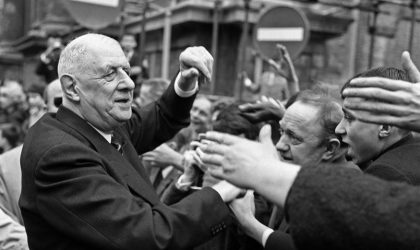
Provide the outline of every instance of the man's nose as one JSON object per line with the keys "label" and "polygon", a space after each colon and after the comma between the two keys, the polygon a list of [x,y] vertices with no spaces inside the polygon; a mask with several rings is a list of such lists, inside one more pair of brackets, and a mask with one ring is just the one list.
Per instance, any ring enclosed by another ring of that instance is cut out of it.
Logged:
{"label": "man's nose", "polygon": [[289,150],[289,146],[287,142],[286,136],[281,136],[279,140],[276,145],[276,149],[282,152],[285,152]]}
{"label": "man's nose", "polygon": [[197,117],[198,115],[198,111],[194,110],[191,110],[190,115],[192,117]]}
{"label": "man's nose", "polygon": [[335,130],[335,134],[340,135],[342,135],[346,133],[344,126],[344,122],[345,122],[343,118],[337,126],[336,126]]}
{"label": "man's nose", "polygon": [[131,78],[130,77],[128,73],[126,72],[121,68],[119,69],[120,81],[120,82],[125,84],[121,85],[130,90],[133,90],[135,88],[135,84]]}

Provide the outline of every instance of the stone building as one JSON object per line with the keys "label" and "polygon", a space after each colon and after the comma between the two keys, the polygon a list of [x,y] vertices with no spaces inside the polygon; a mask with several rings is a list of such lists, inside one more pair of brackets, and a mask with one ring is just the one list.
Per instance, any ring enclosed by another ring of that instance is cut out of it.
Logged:
{"label": "stone building", "polygon": [[[400,0],[406,7],[378,0],[354,0],[350,1],[330,0],[302,0],[298,1],[286,0],[251,0],[249,7],[249,27],[245,58],[240,54],[242,29],[245,16],[244,0],[149,0],[147,10],[143,16],[145,0],[125,0],[125,7],[120,18],[110,25],[94,32],[100,32],[117,38],[124,32],[134,33],[141,44],[141,34],[146,34],[142,51],[149,64],[151,77],[171,77],[176,73],[178,56],[181,51],[191,45],[202,45],[210,51],[217,51],[215,69],[216,73],[213,85],[205,86],[203,91],[212,94],[230,96],[239,96],[237,87],[238,61],[244,61],[243,66],[252,80],[257,81],[266,66],[253,52],[252,36],[254,27],[260,13],[270,6],[282,4],[291,5],[303,11],[309,20],[310,28],[310,36],[309,43],[299,57],[294,61],[300,80],[300,85],[303,90],[319,82],[326,83],[333,88],[337,89],[352,75],[369,67],[369,61],[372,66],[385,65],[399,66],[399,58],[402,51],[408,49],[412,14],[411,10],[408,6],[411,0]],[[39,55],[46,47],[46,39],[49,34],[58,32],[68,40],[75,36],[90,31],[75,21],[66,7],[67,0],[0,0],[0,79],[13,78],[21,80],[25,85],[42,81],[33,71]],[[420,66],[420,50],[415,46],[420,40],[420,28],[417,24],[414,30],[412,57]],[[213,46],[213,31],[217,2],[218,4],[218,25],[217,48]],[[374,3],[379,8],[375,30],[371,28]],[[371,45],[372,33],[374,33],[373,47]]]}

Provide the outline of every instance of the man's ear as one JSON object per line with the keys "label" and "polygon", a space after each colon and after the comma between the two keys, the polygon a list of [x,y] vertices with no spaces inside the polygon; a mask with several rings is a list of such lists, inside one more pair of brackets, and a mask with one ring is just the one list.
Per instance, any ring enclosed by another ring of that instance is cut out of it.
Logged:
{"label": "man's ear", "polygon": [[389,136],[391,134],[392,126],[388,125],[382,125],[380,126],[379,135],[378,133],[379,138],[385,138]]}
{"label": "man's ear", "polygon": [[341,145],[340,141],[336,138],[331,138],[327,143],[326,147],[326,151],[324,152],[322,156],[322,160],[327,161],[335,160],[336,159],[340,156],[342,155],[341,149]]}
{"label": "man's ear", "polygon": [[77,91],[76,90],[76,82],[73,76],[68,74],[61,76],[60,81],[62,85],[63,89],[63,95],[68,99],[76,102],[80,101],[80,97]]}

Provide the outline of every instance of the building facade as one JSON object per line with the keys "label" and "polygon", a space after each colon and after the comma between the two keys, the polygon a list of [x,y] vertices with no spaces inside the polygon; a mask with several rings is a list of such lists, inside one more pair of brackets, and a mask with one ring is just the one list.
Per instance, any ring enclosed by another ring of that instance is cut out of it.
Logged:
{"label": "building facade", "polygon": [[[261,12],[272,6],[281,5],[292,5],[305,13],[309,21],[310,35],[309,41],[303,52],[294,61],[302,90],[319,83],[325,83],[332,88],[338,89],[349,77],[372,66],[386,65],[400,67],[400,52],[407,50],[411,37],[412,9],[407,5],[402,6],[374,0],[341,1],[337,0],[302,1],[280,0],[212,0],[162,0],[146,1],[126,0],[124,10],[119,18],[106,28],[95,31],[117,38],[126,32],[135,34],[140,44],[144,45],[140,51],[148,61],[151,77],[171,77],[178,71],[178,54],[188,46],[204,46],[215,55],[215,76],[211,85],[203,86],[204,93],[228,96],[246,97],[246,89],[240,87],[242,94],[238,94],[238,72],[244,69],[253,81],[258,82],[262,73],[267,67],[256,54],[252,38],[255,24]],[[33,72],[40,53],[46,48],[46,40],[49,34],[59,32],[67,41],[90,30],[77,23],[67,9],[65,0],[0,0],[0,79],[13,78],[21,80],[26,85],[43,81]],[[247,10],[249,23],[244,55],[241,53],[243,26]],[[420,65],[420,51],[413,45],[412,58]],[[413,44],[420,41],[420,29],[418,25],[414,27]],[[373,25],[374,10],[378,10],[375,25]],[[214,29],[217,25],[217,31],[216,40]],[[410,0],[400,1],[408,4]],[[245,8],[249,1],[249,9]],[[414,18],[417,23],[417,14]]]}

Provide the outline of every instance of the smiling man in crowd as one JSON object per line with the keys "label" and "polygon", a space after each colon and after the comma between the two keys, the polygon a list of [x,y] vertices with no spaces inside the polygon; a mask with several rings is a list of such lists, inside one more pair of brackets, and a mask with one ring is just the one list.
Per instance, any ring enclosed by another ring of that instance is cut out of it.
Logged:
{"label": "smiling man in crowd", "polygon": [[225,203],[233,199],[240,193],[239,189],[225,182],[202,190],[171,207],[161,203],[140,163],[138,155],[150,150],[173,137],[176,132],[189,124],[189,112],[199,87],[199,75],[210,79],[213,59],[203,47],[188,47],[180,56],[180,72],[159,100],[140,109],[132,108],[134,84],[129,76],[130,66],[118,42],[106,36],[97,34],[86,34],[70,42],[62,52],[58,66],[58,72],[63,92],[63,102],[56,114],[46,114],[31,128],[25,140],[21,158],[22,172],[22,194],[19,202],[28,236],[30,249],[134,249],[140,247],[146,249],[188,249],[209,239],[229,225],[229,210]]}

